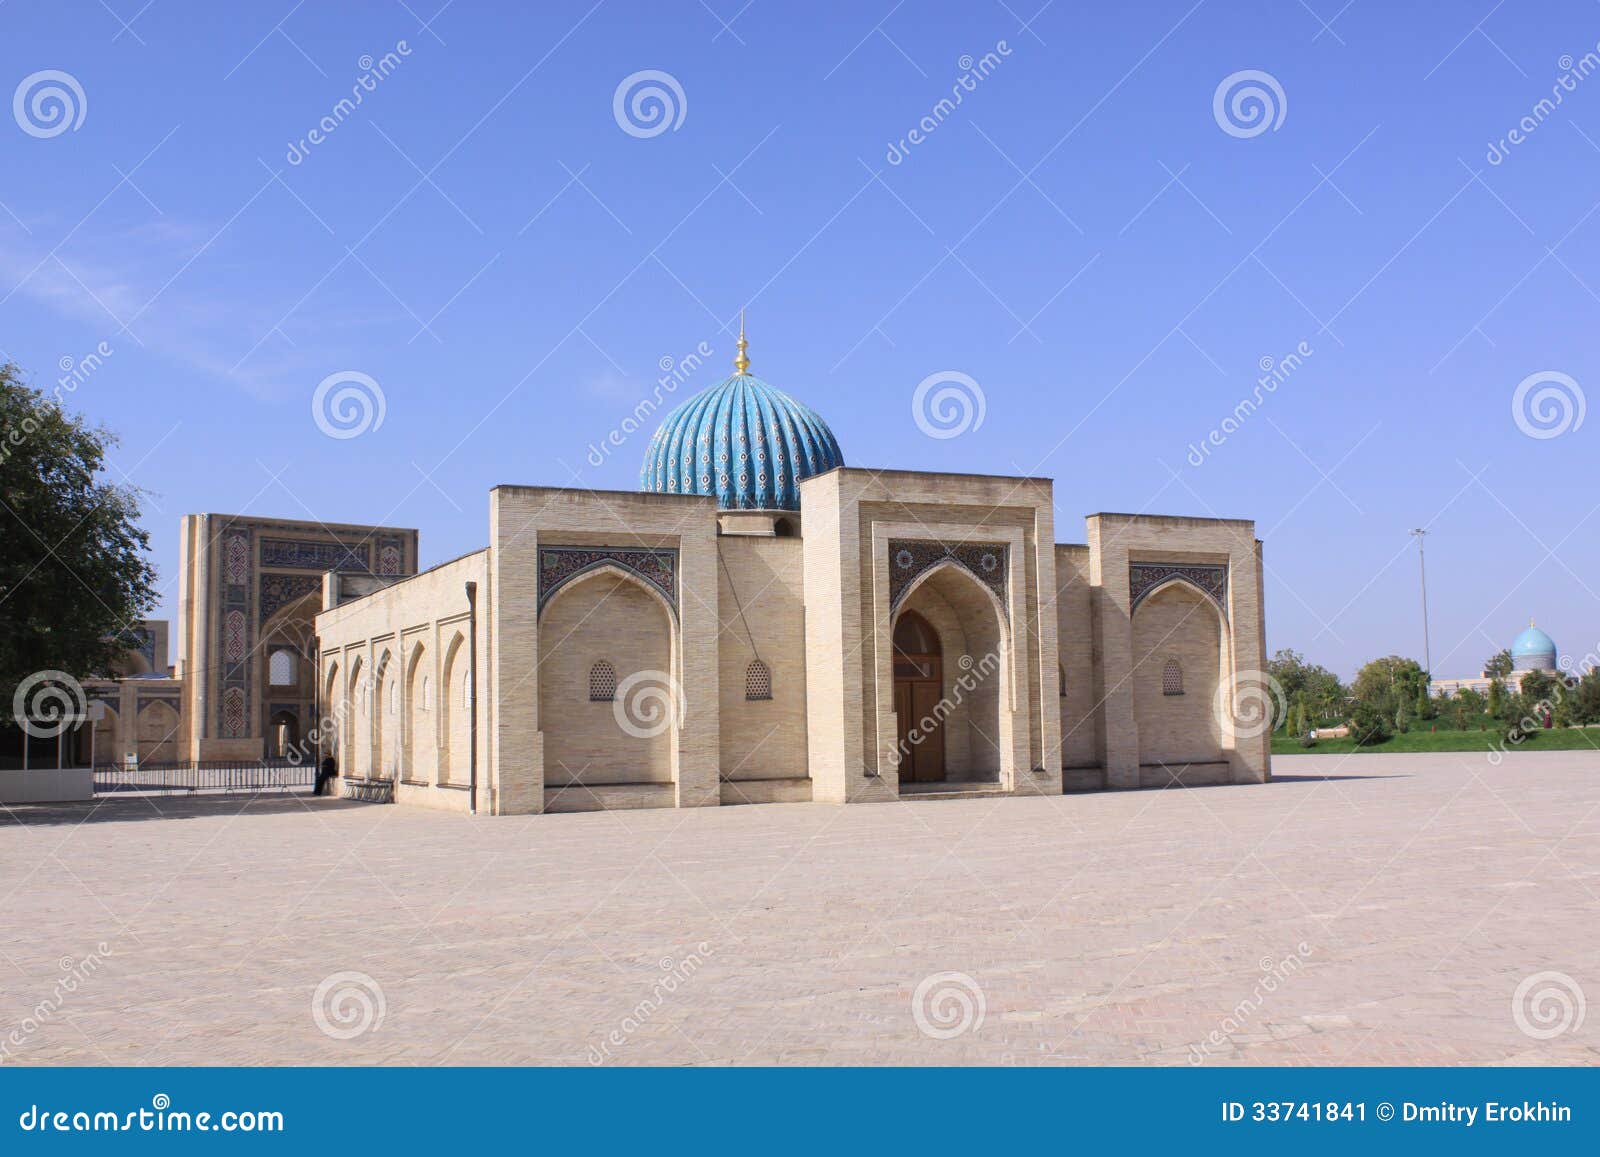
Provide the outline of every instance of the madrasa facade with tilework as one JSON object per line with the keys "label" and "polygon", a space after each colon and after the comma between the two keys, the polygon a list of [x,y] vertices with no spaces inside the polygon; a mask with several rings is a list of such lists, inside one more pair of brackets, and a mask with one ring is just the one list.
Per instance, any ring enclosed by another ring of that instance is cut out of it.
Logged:
{"label": "madrasa facade with tilework", "polygon": [[[486,547],[418,574],[416,531],[194,515],[184,521],[179,666],[161,690],[171,754],[180,759],[263,757],[300,749],[336,760],[341,795],[488,814],[815,801],[843,803],[1266,782],[1271,775],[1260,546],[1251,521],[1102,513],[1087,517],[1081,543],[1058,543],[1051,480],[850,467],[823,417],[751,373],[742,331],[734,375],[678,405],[653,436],[635,493],[506,484],[490,491]],[[143,692],[125,680],[93,691],[137,715]],[[117,749],[141,742],[125,728],[107,739]]]}

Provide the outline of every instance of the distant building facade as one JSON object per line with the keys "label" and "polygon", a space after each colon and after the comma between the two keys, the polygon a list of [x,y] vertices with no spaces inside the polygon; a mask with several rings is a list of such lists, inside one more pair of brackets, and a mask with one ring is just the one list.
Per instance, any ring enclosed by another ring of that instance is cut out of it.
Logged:
{"label": "distant building facade", "polygon": [[[1529,626],[1516,637],[1510,650],[1513,669],[1510,673],[1499,678],[1503,688],[1512,694],[1520,694],[1523,680],[1527,675],[1536,672],[1553,675],[1559,674],[1559,654],[1554,640],[1530,619]],[[1430,693],[1436,696],[1451,695],[1463,690],[1471,690],[1486,696],[1496,677],[1485,671],[1473,678],[1436,680],[1430,684]]]}

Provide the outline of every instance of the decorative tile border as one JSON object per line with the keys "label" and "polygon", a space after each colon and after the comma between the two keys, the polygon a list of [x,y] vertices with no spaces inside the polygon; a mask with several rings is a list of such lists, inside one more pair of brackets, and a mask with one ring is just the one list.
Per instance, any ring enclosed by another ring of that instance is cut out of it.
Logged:
{"label": "decorative tile border", "polygon": [[262,537],[260,541],[261,567],[325,571],[332,570],[370,572],[370,545],[364,542],[351,547],[337,542],[287,540]]}
{"label": "decorative tile border", "polygon": [[967,570],[995,594],[1004,605],[1007,600],[1009,545],[1001,543],[963,543],[951,545],[939,541],[892,539],[888,541],[890,608],[892,613],[918,578],[928,570],[948,560],[953,561]]}
{"label": "decorative tile border", "polygon": [[636,576],[663,595],[676,618],[678,611],[678,550],[671,548],[642,549],[632,548],[546,546],[539,549],[537,606],[540,614],[556,592],[582,575],[608,563]]}
{"label": "decorative tile border", "polygon": [[1129,572],[1130,594],[1130,613],[1151,593],[1169,580],[1178,579],[1189,583],[1213,600],[1225,616],[1227,611],[1227,593],[1228,569],[1226,565],[1209,565],[1178,563],[1130,563]]}
{"label": "decorative tile border", "polygon": [[223,608],[220,620],[220,646],[213,652],[224,658],[216,675],[220,686],[219,730],[222,737],[235,738],[249,736],[249,718],[250,666],[247,660],[251,645],[248,617],[250,594],[248,583],[251,570],[251,535],[247,529],[230,525],[222,540],[224,564],[219,573],[219,602]]}

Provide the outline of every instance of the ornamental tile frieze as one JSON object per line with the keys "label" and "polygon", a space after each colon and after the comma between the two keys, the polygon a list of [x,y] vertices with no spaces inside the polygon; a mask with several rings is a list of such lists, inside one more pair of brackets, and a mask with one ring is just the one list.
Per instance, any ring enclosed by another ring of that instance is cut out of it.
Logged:
{"label": "ornamental tile frieze", "polygon": [[928,570],[946,561],[952,561],[969,572],[993,592],[1004,604],[1007,598],[1008,568],[1008,545],[993,543],[965,543],[953,544],[924,540],[888,540],[888,552],[891,611],[895,609],[917,579]]}
{"label": "ornamental tile frieze", "polygon": [[1144,598],[1169,580],[1182,580],[1197,588],[1209,597],[1226,613],[1228,568],[1224,565],[1207,565],[1172,563],[1130,563],[1129,573],[1130,595],[1130,609],[1137,608]]}
{"label": "ornamental tile frieze", "polygon": [[676,616],[678,603],[677,596],[678,550],[669,548],[646,549],[628,548],[547,546],[540,549],[537,606],[541,614],[552,596],[565,585],[601,566],[611,565],[636,576],[662,594]]}
{"label": "ornamental tile frieze", "polygon": [[365,572],[370,571],[370,546],[364,542],[351,547],[339,543],[319,541],[303,541],[263,538],[260,544],[262,567],[301,569],[323,571],[331,570]]}

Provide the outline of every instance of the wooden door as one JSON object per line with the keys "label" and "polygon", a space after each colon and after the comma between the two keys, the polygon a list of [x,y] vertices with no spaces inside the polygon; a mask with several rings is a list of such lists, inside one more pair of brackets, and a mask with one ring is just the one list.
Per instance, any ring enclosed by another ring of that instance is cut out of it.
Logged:
{"label": "wooden door", "polygon": [[[915,782],[937,782],[945,780],[944,755],[944,738],[942,727],[934,721],[929,730],[920,734],[918,743],[912,747],[915,769]],[[942,697],[940,683],[928,681],[918,681],[909,684],[912,715],[919,727],[931,720],[936,720],[936,710]]]}
{"label": "wooden door", "polygon": [[894,630],[894,708],[896,713],[898,748],[901,754],[899,777],[902,783],[937,782],[945,779],[944,735],[937,721],[938,706],[942,697],[942,646],[937,632],[915,611],[906,611]]}

